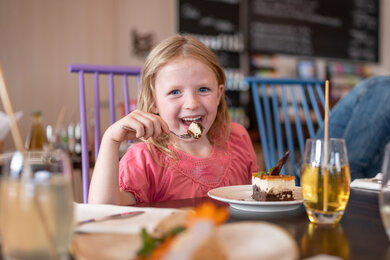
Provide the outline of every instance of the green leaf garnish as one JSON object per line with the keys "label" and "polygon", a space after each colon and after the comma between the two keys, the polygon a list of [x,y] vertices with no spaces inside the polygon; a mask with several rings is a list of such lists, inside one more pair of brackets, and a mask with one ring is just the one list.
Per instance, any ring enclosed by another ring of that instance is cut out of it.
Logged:
{"label": "green leaf garnish", "polygon": [[267,172],[263,171],[261,171],[257,173],[253,176],[256,177],[260,176],[262,174],[267,174]]}
{"label": "green leaf garnish", "polygon": [[178,234],[182,232],[186,229],[184,226],[181,226],[174,228],[164,236],[164,238],[172,236],[176,236]]}
{"label": "green leaf garnish", "polygon": [[154,249],[161,245],[165,240],[166,238],[170,237],[175,236],[185,230],[185,227],[181,226],[175,228],[158,238],[152,236],[148,234],[146,229],[144,227],[141,231],[141,235],[143,244],[142,248],[137,252],[137,256],[146,258],[150,256]]}
{"label": "green leaf garnish", "polygon": [[268,168],[268,172],[264,171],[260,171],[253,176],[256,177],[257,177],[261,175],[261,174],[265,174],[268,175],[272,174],[273,170],[274,170],[275,166],[273,167],[269,169]]}
{"label": "green leaf garnish", "polygon": [[153,237],[148,234],[145,228],[142,228],[141,235],[143,243],[143,245],[141,249],[137,252],[137,255],[143,257],[149,257],[154,249],[155,248],[162,243],[162,239],[156,238]]}

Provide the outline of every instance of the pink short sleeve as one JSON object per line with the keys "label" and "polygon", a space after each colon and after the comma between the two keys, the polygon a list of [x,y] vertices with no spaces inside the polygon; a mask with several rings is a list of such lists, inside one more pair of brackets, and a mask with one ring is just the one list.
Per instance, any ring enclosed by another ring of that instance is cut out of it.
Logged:
{"label": "pink short sleeve", "polygon": [[162,170],[162,167],[153,160],[152,156],[145,143],[137,143],[139,144],[134,144],[122,158],[119,164],[119,185],[122,190],[133,193],[138,203],[146,203],[152,201],[156,191],[157,182],[156,178]]}

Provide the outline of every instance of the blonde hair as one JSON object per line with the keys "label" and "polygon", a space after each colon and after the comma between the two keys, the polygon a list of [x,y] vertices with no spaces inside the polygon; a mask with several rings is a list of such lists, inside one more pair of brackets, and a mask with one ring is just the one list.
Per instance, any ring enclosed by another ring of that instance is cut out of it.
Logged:
{"label": "blonde hair", "polygon": [[[226,79],[225,74],[222,68],[219,64],[216,57],[211,50],[206,47],[203,43],[194,36],[186,35],[175,35],[164,40],[152,49],[146,60],[142,71],[140,85],[140,90],[138,98],[138,108],[139,110],[151,113],[156,105],[155,100],[155,81],[158,71],[164,66],[176,58],[181,57],[187,57],[196,59],[211,69],[214,73],[217,79],[218,85],[225,84]],[[207,135],[208,140],[212,143],[223,144],[227,139],[230,133],[230,120],[225,99],[225,94],[222,93],[218,108],[216,117]],[[172,156],[172,154],[168,148],[170,141],[169,136],[162,136],[156,139],[149,138],[146,143],[155,145],[157,149],[166,154]]]}

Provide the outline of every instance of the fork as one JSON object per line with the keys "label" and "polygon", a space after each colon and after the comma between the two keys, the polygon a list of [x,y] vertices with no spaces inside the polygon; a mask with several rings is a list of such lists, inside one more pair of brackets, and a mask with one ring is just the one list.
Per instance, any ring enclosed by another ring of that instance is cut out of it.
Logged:
{"label": "fork", "polygon": [[[187,133],[188,134],[180,134],[182,135],[177,134],[174,132],[170,130],[170,133],[182,139],[188,139],[193,137],[193,136]],[[122,124],[122,128],[127,130],[129,131],[136,132],[135,130],[127,126],[123,125]]]}

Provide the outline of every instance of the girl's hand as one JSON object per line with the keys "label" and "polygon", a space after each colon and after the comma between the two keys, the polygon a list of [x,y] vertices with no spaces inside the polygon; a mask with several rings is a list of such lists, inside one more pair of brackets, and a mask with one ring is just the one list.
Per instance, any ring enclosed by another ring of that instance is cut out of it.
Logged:
{"label": "girl's hand", "polygon": [[141,111],[139,110],[135,110],[129,114],[119,120],[109,127],[107,131],[109,135],[112,140],[119,143],[126,140],[132,140],[142,138],[147,139],[150,137],[156,138],[160,135],[164,133],[169,135],[169,128],[166,122],[158,115]]}

